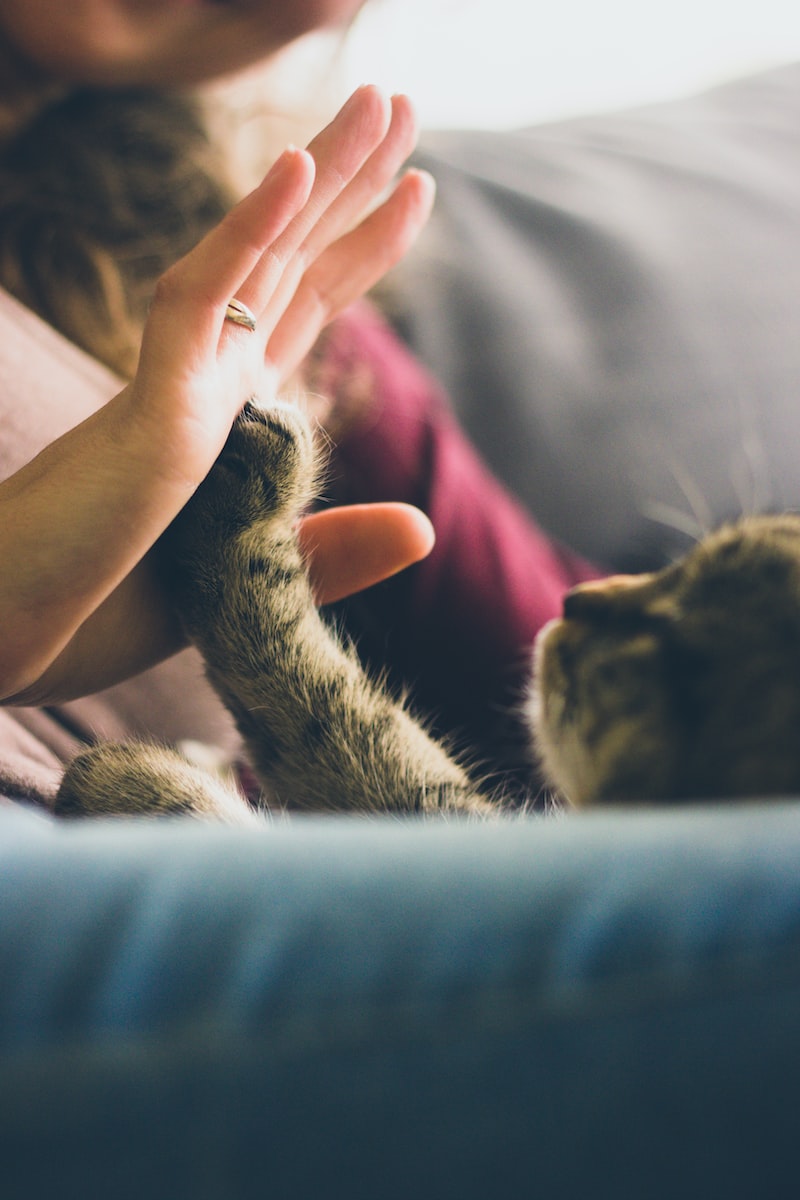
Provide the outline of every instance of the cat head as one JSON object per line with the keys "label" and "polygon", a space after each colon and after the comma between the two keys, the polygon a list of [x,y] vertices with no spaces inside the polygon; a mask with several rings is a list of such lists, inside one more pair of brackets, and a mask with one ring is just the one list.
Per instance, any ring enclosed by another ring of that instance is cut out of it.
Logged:
{"label": "cat head", "polygon": [[578,587],[565,596],[563,618],[549,623],[537,637],[529,712],[544,775],[562,796],[577,805],[607,802],[686,802],[699,799],[800,793],[800,517],[785,515],[749,519],[721,530],[697,545],[679,562],[659,572],[636,577],[620,576]]}

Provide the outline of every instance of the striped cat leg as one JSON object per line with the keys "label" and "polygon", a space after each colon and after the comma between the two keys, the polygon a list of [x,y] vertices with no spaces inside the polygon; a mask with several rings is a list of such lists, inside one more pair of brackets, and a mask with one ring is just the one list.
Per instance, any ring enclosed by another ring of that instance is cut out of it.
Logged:
{"label": "striped cat leg", "polygon": [[163,549],[171,565],[170,579],[187,632],[205,658],[210,679],[238,723],[260,777],[282,804],[313,810],[420,812],[463,811],[485,814],[494,809],[476,793],[467,775],[404,709],[366,676],[353,650],[344,646],[319,616],[295,533],[296,517],[313,495],[316,461],[309,428],[297,410],[281,407],[266,412],[248,406],[239,419],[215,468],[170,530]]}

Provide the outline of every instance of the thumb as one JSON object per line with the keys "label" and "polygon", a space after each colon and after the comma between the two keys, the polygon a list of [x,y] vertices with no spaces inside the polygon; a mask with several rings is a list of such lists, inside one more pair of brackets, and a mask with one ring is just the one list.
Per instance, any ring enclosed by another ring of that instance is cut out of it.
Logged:
{"label": "thumb", "polygon": [[320,605],[334,602],[384,579],[427,556],[434,545],[435,535],[430,521],[420,510],[410,505],[398,503],[375,503],[334,508],[306,516],[299,529],[300,544],[307,559],[315,597]]}

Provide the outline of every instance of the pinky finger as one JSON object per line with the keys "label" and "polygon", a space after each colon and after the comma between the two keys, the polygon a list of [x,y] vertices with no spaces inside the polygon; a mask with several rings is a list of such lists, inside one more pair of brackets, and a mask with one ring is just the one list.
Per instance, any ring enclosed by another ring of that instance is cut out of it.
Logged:
{"label": "pinky finger", "polygon": [[390,197],[356,228],[332,244],[307,271],[269,341],[266,355],[282,380],[288,378],[310,350],[322,329],[346,307],[363,295],[407,253],[428,220],[435,195],[434,179],[424,171],[411,170],[403,177]]}

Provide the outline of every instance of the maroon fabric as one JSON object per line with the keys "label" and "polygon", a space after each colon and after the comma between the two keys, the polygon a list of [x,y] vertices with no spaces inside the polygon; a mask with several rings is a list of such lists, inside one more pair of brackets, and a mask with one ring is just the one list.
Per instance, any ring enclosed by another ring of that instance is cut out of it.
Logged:
{"label": "maroon fabric", "polygon": [[549,539],[489,471],[461,431],[440,388],[377,314],[361,305],[338,323],[327,347],[328,363],[345,383],[356,373],[373,398],[340,438],[332,457],[327,494],[339,504],[392,499],[416,504],[430,516],[437,535],[436,546],[427,560],[342,606],[344,617],[366,660],[389,670],[391,678],[410,687],[417,707],[433,716],[437,730],[473,748],[481,762],[493,771],[529,763],[524,738],[514,714],[524,696],[533,639],[544,623],[560,613],[563,595],[572,585],[598,575],[596,568]]}

